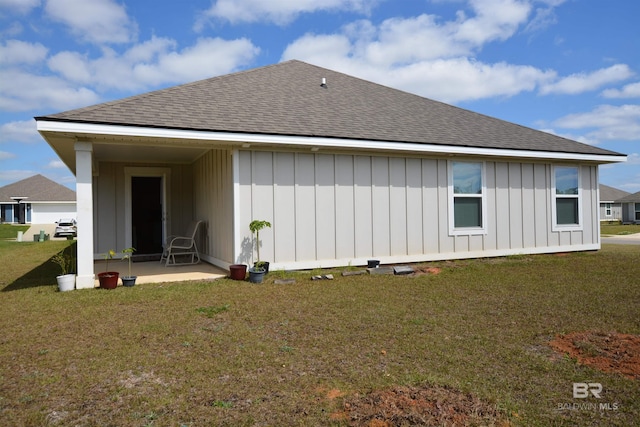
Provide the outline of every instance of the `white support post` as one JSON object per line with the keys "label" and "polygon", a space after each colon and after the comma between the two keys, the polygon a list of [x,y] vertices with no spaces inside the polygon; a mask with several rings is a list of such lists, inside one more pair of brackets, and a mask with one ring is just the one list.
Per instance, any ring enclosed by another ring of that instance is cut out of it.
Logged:
{"label": "white support post", "polygon": [[92,169],[92,144],[89,142],[75,142],[76,164],[77,230],[77,259],[78,273],[76,281],[76,289],[95,288],[94,266],[93,221],[93,195],[92,182],[93,178]]}

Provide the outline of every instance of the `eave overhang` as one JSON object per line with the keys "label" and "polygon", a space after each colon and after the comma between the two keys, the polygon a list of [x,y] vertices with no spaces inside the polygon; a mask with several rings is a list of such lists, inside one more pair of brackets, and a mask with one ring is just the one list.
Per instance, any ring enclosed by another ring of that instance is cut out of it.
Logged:
{"label": "eave overhang", "polygon": [[[277,147],[286,148],[295,147],[317,151],[349,150],[354,151],[429,154],[444,156],[473,156],[582,162],[609,163],[626,162],[628,156],[621,154],[592,154],[565,152],[509,149],[407,142],[350,139],[309,136],[296,136],[176,129],[106,124],[100,124],[50,120],[41,117],[37,119],[37,129],[49,143],[47,135],[53,134],[64,135],[79,141],[97,138],[121,140],[123,144],[135,144],[134,140],[160,141],[165,140],[177,141],[179,145],[192,146],[205,146],[212,143],[221,143],[232,146],[246,148]],[[133,140],[127,142],[127,137]]]}

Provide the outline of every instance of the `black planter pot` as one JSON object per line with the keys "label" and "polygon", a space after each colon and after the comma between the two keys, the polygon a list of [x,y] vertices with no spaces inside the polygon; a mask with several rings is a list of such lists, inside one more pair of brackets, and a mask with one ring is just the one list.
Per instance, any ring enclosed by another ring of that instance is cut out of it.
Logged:
{"label": "black planter pot", "polygon": [[263,268],[258,268],[254,267],[249,269],[249,281],[252,283],[262,283],[264,279],[264,275],[266,274],[266,270]]}
{"label": "black planter pot", "polygon": [[135,285],[135,282],[137,278],[137,276],[124,276],[120,278],[122,279],[123,286],[127,287],[131,287]]}

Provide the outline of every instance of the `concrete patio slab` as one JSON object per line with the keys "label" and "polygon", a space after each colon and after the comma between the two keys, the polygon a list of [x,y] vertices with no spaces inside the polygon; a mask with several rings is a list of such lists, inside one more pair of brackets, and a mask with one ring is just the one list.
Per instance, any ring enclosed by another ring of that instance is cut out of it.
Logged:
{"label": "concrete patio slab", "polygon": [[[220,268],[204,262],[195,265],[173,266],[167,267],[158,261],[151,261],[147,262],[134,262],[132,265],[132,274],[138,276],[136,284],[168,282],[199,280],[213,280],[222,278],[228,276],[228,272]],[[119,272],[121,276],[128,274],[128,265],[126,261],[116,260],[111,260],[109,263],[109,270]],[[106,262],[101,260],[94,263],[94,270],[96,275],[95,286],[98,286],[97,274],[105,271],[106,266]]]}

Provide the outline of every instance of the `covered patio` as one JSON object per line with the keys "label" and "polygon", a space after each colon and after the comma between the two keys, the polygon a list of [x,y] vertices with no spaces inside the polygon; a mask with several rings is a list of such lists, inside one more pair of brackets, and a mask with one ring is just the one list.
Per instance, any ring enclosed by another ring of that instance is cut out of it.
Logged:
{"label": "covered patio", "polygon": [[[171,282],[198,280],[213,280],[222,278],[228,276],[228,272],[220,268],[204,262],[193,265],[173,266],[167,267],[158,261],[148,261],[144,262],[134,262],[132,265],[132,275],[137,276],[136,284]],[[128,266],[127,262],[112,259],[109,263],[109,271],[116,271],[120,273],[120,277],[128,274]],[[95,287],[99,286],[97,274],[105,271],[106,263],[104,260],[94,261],[94,269],[96,276],[94,283]],[[121,280],[118,285],[121,286]]]}

